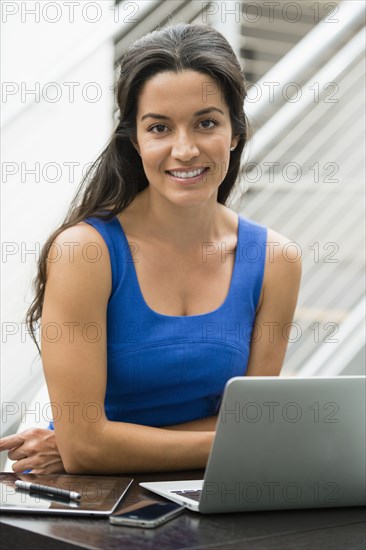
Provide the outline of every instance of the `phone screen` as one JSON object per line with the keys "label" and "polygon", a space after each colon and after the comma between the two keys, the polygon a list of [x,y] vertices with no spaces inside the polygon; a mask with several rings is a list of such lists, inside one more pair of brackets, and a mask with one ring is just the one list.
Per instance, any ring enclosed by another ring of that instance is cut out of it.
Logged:
{"label": "phone screen", "polygon": [[157,519],[163,515],[168,513],[179,508],[181,508],[181,504],[171,503],[154,503],[130,512],[118,514],[114,514],[115,517],[122,518],[126,518],[134,520],[143,520],[152,521]]}

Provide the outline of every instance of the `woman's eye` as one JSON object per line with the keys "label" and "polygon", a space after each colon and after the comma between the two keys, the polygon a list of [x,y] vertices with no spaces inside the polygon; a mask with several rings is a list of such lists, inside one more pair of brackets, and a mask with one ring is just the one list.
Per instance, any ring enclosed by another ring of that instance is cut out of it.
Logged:
{"label": "woman's eye", "polygon": [[210,119],[209,119],[202,121],[201,124],[210,123],[214,125],[210,126],[206,126],[203,128],[207,129],[211,129],[213,128],[218,124],[216,120]]}
{"label": "woman's eye", "polygon": [[[212,119],[207,119],[202,121],[198,124],[201,124],[204,130],[209,130],[214,128],[218,123],[216,120]],[[157,134],[161,134],[165,133],[164,130],[167,126],[163,124],[156,124],[147,129],[149,132]]]}
{"label": "woman's eye", "polygon": [[147,130],[153,133],[165,133],[163,132],[159,132],[161,131],[155,132],[152,131],[156,129],[157,128],[166,128],[166,126],[162,124],[157,124],[151,127]]}

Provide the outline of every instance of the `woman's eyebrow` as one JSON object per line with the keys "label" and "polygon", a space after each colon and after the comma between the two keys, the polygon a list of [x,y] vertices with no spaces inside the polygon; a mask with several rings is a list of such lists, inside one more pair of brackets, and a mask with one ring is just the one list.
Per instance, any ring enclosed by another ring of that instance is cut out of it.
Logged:
{"label": "woman's eyebrow", "polygon": [[[220,112],[220,113],[224,115],[224,113],[222,110],[212,106],[194,113],[193,117],[194,116],[197,116],[208,113],[214,111]],[[147,113],[141,117],[140,121],[142,121],[146,118],[149,117],[164,120],[170,120],[170,117],[165,116],[160,114],[151,113]]]}

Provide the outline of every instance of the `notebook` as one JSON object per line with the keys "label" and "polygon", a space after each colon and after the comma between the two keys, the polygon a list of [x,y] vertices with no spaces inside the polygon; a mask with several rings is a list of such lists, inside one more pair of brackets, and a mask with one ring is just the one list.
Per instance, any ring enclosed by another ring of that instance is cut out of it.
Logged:
{"label": "notebook", "polygon": [[293,377],[233,377],[226,385],[217,421],[215,438],[208,461],[203,480],[194,480],[139,483],[142,487],[197,512],[211,513],[347,506],[361,506],[366,504],[366,434],[366,376],[339,376],[335,377],[297,378]]}
{"label": "notebook", "polygon": [[[133,481],[133,478],[109,476],[54,474],[42,475],[30,474],[0,473],[0,513],[15,513],[73,515],[94,516],[107,516],[113,513]],[[14,483],[17,479],[69,491],[74,491],[82,495],[80,500],[72,500],[36,493],[32,493],[16,488]]]}

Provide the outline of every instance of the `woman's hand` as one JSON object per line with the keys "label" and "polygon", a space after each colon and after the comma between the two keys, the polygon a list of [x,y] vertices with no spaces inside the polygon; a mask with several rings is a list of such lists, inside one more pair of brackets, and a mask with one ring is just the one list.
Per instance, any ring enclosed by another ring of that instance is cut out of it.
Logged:
{"label": "woman's hand", "polygon": [[16,461],[12,466],[14,473],[20,473],[26,470],[32,470],[32,473],[41,474],[66,473],[57,446],[54,431],[47,429],[27,429],[26,430],[18,434],[11,435],[0,439],[0,451],[9,450],[8,459]]}

